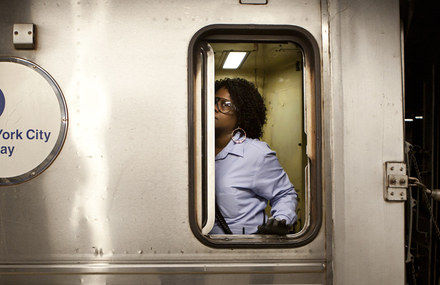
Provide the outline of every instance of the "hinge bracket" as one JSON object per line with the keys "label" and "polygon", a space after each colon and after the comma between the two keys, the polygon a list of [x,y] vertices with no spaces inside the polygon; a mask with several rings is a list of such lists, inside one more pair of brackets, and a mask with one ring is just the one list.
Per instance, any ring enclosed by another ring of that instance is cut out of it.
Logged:
{"label": "hinge bracket", "polygon": [[386,162],[385,165],[386,169],[385,170],[385,176],[384,199],[387,201],[407,201],[408,176],[406,174],[406,164],[403,162]]}

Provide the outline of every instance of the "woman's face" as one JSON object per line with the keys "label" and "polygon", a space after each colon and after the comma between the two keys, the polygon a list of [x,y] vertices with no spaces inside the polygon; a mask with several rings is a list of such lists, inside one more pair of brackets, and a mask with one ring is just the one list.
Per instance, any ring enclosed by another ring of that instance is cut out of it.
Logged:
{"label": "woman's face", "polygon": [[[215,104],[215,125],[216,135],[226,134],[227,133],[231,133],[236,127],[236,122],[237,120],[235,110],[233,107],[231,111],[225,114],[218,110],[217,104]],[[221,102],[229,101],[234,104],[231,99],[230,95],[228,91],[224,86],[216,92],[215,97],[220,98]]]}

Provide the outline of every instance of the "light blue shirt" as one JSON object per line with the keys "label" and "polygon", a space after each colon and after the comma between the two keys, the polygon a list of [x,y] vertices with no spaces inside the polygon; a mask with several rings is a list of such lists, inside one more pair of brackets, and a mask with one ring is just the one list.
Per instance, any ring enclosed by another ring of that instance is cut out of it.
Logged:
{"label": "light blue shirt", "polygon": [[[215,174],[216,202],[229,227],[234,234],[242,234],[244,229],[246,234],[252,234],[258,231],[257,226],[268,220],[264,211],[269,200],[271,207],[271,215],[276,218],[285,219],[287,223],[293,224],[296,220],[297,194],[287,175],[281,166],[274,151],[272,151],[266,143],[255,139],[247,138],[242,144],[238,144],[231,140],[228,144],[215,158]],[[217,221],[209,234],[225,234]]]}

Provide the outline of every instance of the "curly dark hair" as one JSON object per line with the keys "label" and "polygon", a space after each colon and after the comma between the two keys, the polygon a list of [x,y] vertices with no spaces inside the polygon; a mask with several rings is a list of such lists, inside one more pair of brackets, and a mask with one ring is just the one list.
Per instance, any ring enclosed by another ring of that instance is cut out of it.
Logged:
{"label": "curly dark hair", "polygon": [[266,115],[267,110],[263,99],[254,84],[242,78],[233,78],[235,79],[226,78],[221,80],[217,80],[215,83],[215,92],[224,87],[227,89],[236,108],[237,126],[243,129],[246,133],[247,137],[260,139],[264,131],[262,129],[267,120]]}

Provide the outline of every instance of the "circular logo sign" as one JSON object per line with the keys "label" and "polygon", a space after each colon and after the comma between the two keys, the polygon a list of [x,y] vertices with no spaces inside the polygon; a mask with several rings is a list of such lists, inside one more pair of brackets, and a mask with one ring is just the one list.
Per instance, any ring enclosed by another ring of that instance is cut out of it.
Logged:
{"label": "circular logo sign", "polygon": [[67,133],[67,111],[64,97],[59,87],[50,75],[38,65],[24,59],[7,57],[0,57],[0,185],[10,185],[24,182],[35,177],[48,168],[60,152]]}

